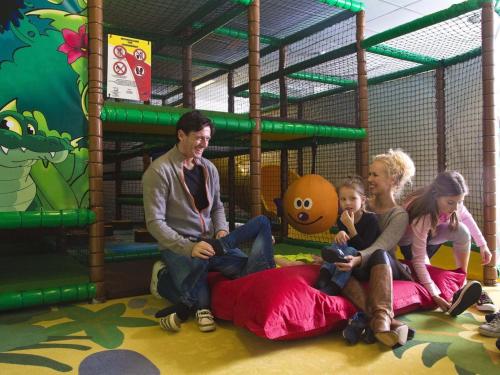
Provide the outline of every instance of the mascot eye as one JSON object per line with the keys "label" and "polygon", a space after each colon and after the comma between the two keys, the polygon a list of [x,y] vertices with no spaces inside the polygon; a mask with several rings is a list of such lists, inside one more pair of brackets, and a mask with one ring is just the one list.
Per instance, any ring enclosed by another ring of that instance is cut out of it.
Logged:
{"label": "mascot eye", "polygon": [[295,210],[296,209],[300,209],[302,206],[302,199],[300,198],[295,198],[294,203]]}
{"label": "mascot eye", "polygon": [[27,133],[31,135],[34,135],[36,133],[36,129],[35,128],[32,124],[28,124],[27,127]]}
{"label": "mascot eye", "polygon": [[310,198],[305,198],[303,202],[304,209],[307,209],[308,210],[312,208],[313,204],[313,200]]}
{"label": "mascot eye", "polygon": [[22,135],[22,128],[19,122],[14,118],[10,116],[7,116],[1,120],[0,121],[0,129],[4,129],[7,130],[12,131],[20,135]]}

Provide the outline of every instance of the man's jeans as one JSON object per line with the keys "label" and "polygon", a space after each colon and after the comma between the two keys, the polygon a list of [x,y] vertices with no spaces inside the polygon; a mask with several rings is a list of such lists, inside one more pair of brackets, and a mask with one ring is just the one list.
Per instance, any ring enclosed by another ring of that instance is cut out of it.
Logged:
{"label": "man's jeans", "polygon": [[[163,250],[162,257],[167,266],[166,270],[160,273],[158,283],[158,291],[160,295],[173,303],[181,302],[191,307],[199,309],[210,307],[210,294],[207,279],[208,271],[218,271],[228,278],[233,279],[267,269],[275,268],[274,255],[270,222],[268,218],[262,215],[251,219],[245,224],[239,227],[225,237],[219,238],[226,254],[219,256],[214,256],[207,260],[180,255],[169,250]],[[237,247],[242,243],[253,240],[251,250],[248,256]]]}
{"label": "man's jeans", "polygon": [[[320,269],[327,269],[332,276],[330,280],[342,289],[344,288],[352,274],[352,271],[342,271],[338,269],[334,263],[324,262]],[[346,255],[350,255],[354,256],[358,255],[358,251],[355,248],[344,245],[333,244],[328,247],[336,250],[340,250]]]}

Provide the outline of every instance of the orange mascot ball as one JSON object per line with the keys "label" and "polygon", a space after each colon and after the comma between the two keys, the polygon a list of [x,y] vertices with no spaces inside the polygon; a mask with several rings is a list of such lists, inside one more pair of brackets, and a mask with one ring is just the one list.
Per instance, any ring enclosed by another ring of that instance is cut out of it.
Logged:
{"label": "orange mascot ball", "polygon": [[284,211],[289,224],[299,231],[308,234],[312,234],[324,232],[333,226],[337,220],[338,210],[338,198],[335,187],[328,181],[319,175],[311,174],[302,177],[291,184],[286,191],[283,200]]}

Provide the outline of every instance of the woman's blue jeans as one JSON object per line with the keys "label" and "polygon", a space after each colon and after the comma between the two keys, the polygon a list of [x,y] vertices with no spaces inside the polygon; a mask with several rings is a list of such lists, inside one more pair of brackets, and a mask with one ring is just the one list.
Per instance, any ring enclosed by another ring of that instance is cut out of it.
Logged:
{"label": "woman's blue jeans", "polygon": [[[225,237],[219,238],[226,254],[219,256],[214,256],[207,260],[181,255],[165,249],[162,254],[162,259],[167,266],[165,270],[159,274],[158,285],[159,294],[173,303],[181,302],[192,308],[202,309],[210,307],[210,293],[207,280],[208,271],[218,271],[228,278],[235,279],[256,272],[268,269],[275,268],[274,255],[270,222],[268,218],[261,215],[251,219],[245,224],[237,228]],[[239,247],[242,242],[253,241],[249,255],[245,254]]]}

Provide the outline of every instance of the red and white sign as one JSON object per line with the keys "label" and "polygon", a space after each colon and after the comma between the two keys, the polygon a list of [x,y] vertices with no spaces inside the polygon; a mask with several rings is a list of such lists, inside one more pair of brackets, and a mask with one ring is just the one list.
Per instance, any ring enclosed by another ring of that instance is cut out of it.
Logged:
{"label": "red and white sign", "polygon": [[151,42],[117,35],[108,34],[107,94],[108,97],[141,101],[148,101],[151,96]]}

